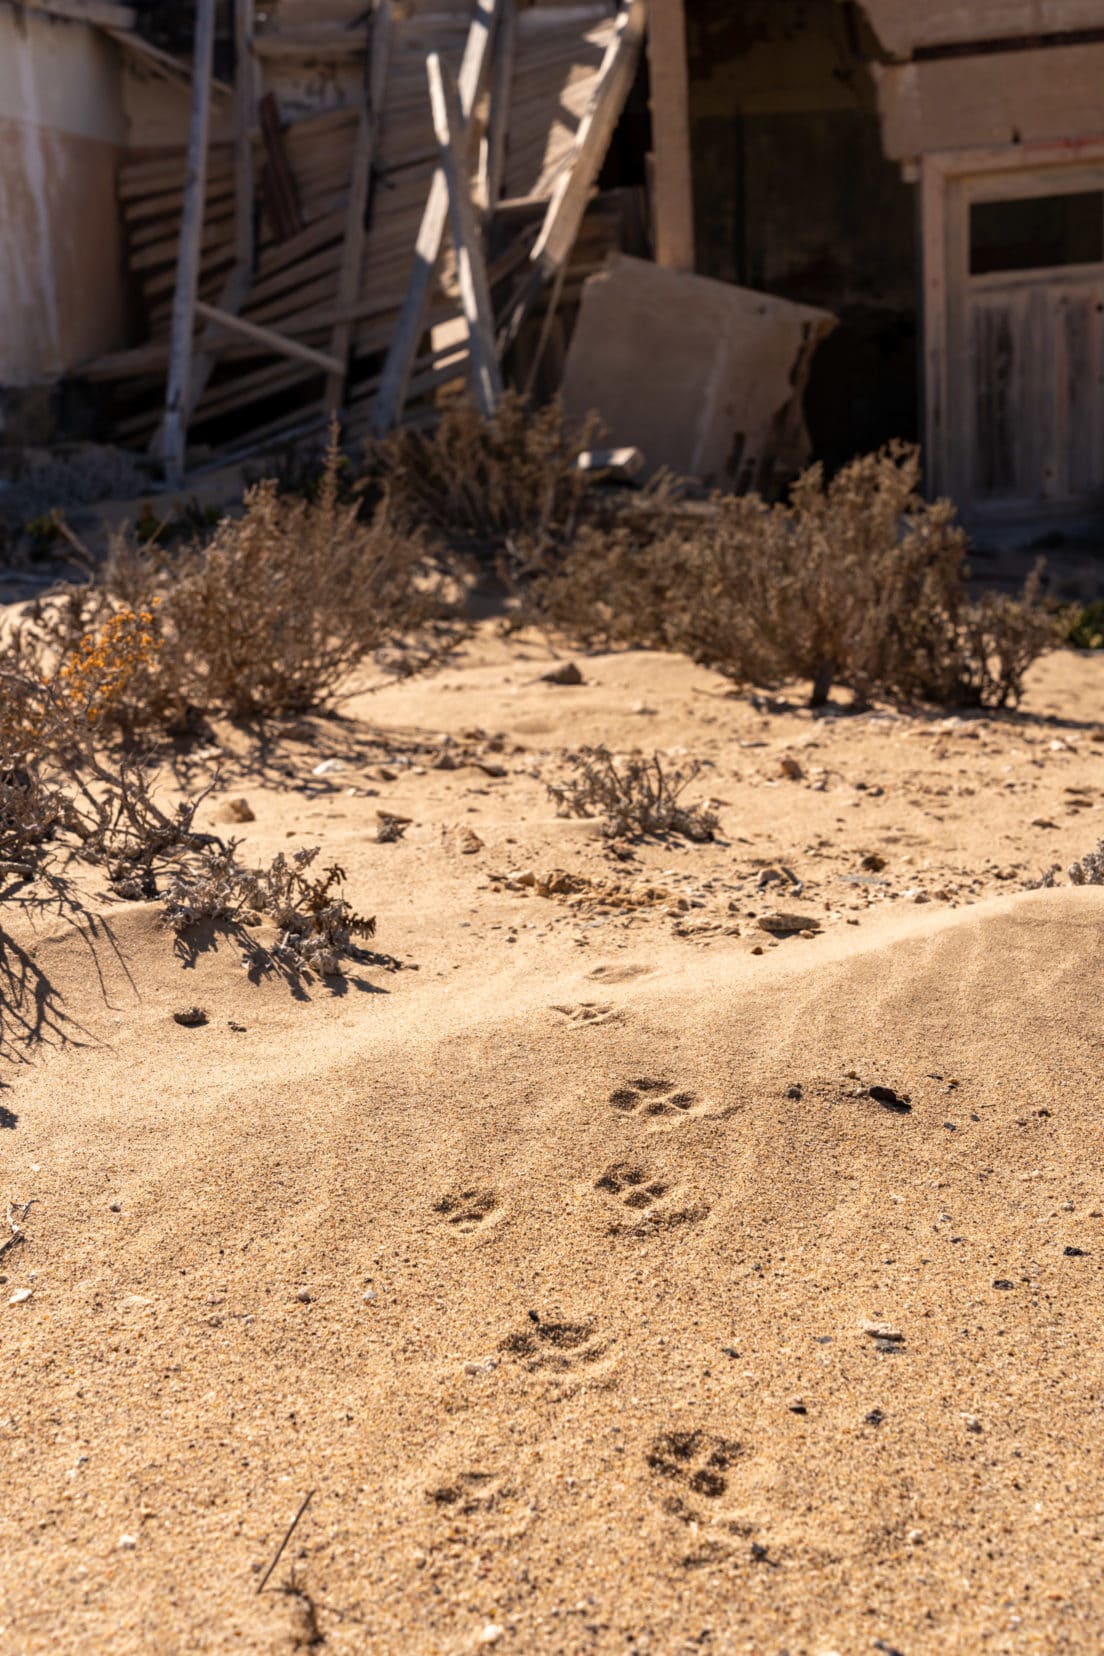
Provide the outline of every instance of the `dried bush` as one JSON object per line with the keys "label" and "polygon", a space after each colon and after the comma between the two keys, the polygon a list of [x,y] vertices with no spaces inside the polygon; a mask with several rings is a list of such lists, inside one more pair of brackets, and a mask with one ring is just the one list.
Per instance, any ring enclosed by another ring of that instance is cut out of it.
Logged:
{"label": "dried bush", "polygon": [[701,765],[696,761],[686,770],[665,771],[658,752],[649,758],[637,755],[617,760],[603,745],[566,755],[569,771],[563,779],[546,785],[560,816],[604,817],[603,833],[614,839],[641,835],[678,836],[702,843],[713,839],[719,824],[717,816],[701,805],[686,806],[680,803],[681,795],[700,773]]}
{"label": "dried bush", "polygon": [[486,421],[475,406],[464,401],[448,405],[436,427],[427,431],[405,426],[366,451],[366,481],[385,488],[399,521],[410,530],[425,528],[435,532],[451,550],[497,564],[503,574],[517,577],[572,541],[594,479],[577,467],[578,456],[593,442],[595,421],[573,430],[557,403],[535,410],[517,393],[507,393],[492,420]]}
{"label": "dried bush", "polygon": [[859,703],[877,693],[897,700],[1000,707],[1020,699],[1026,667],[1057,640],[1055,620],[1040,604],[1038,572],[1019,599],[990,595],[974,601],[969,592],[965,537],[948,502],[927,503],[919,495],[919,452],[902,444],[853,462],[828,483],[817,466],[795,483],[789,505],[769,505],[756,496],[715,497],[708,508],[666,505],[655,524],[632,516],[611,536],[590,535],[536,583],[534,600],[553,622],[584,635],[681,649],[741,684],[773,686],[794,678],[810,681],[812,705],[823,704],[835,684],[850,689]]}
{"label": "dried bush", "polygon": [[343,958],[354,951],[353,938],[371,939],[375,934],[376,920],[357,913],[339,893],[347,875],[336,863],[312,878],[307,875],[319,853],[318,847],[300,849],[289,859],[280,852],[267,868],[246,868],[236,861],[237,843],[211,850],[179,867],[164,894],[165,922],[181,939],[203,921],[225,922],[269,920],[277,929],[279,939],[269,952],[254,945],[252,952],[295,972],[311,971],[321,976],[338,975]]}
{"label": "dried bush", "polygon": [[1104,601],[1098,599],[1082,606],[1077,606],[1066,613],[1065,641],[1076,648],[1091,650],[1104,649]]}
{"label": "dried bush", "polygon": [[149,775],[134,753],[110,753],[102,747],[98,726],[114,692],[125,684],[128,666],[146,650],[142,618],[122,613],[99,645],[80,652],[48,678],[38,678],[6,666],[0,667],[0,850],[10,869],[29,876],[42,864],[47,844],[56,843],[62,855],[105,866],[116,889],[129,896],[149,895],[156,866],[184,849],[204,844],[207,837],[194,833],[193,820],[203,795],[168,811],[161,808],[151,794]]}
{"label": "dried bush", "polygon": [[[78,686],[101,689],[100,720],[131,738],[143,727],[193,725],[197,712],[220,711],[238,719],[297,712],[325,703],[355,664],[386,645],[406,646],[396,670],[411,671],[453,648],[460,630],[448,622],[443,581],[432,573],[420,538],[398,530],[386,502],[380,502],[370,522],[361,521],[357,503],[339,499],[340,452],[333,434],[315,499],[280,495],[274,480],[259,483],[246,494],[244,514],[222,519],[209,543],[172,553],[155,544],[115,539],[100,581],[67,589],[33,607],[7,644],[6,664],[39,677],[59,670]],[[100,651],[106,641],[116,656],[125,644],[129,652],[118,682],[99,685]]]}
{"label": "dried bush", "polygon": [[1104,885],[1104,839],[1102,839],[1093,850],[1088,852],[1079,860],[1070,865],[1067,872],[1071,883],[1075,885]]}

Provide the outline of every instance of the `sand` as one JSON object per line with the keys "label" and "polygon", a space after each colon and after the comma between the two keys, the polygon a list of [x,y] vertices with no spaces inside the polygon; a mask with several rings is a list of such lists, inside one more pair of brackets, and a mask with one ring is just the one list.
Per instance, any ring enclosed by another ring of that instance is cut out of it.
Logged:
{"label": "sand", "polygon": [[[2,1633],[11,1652],[295,1650],[390,1652],[1030,1653],[1099,1651],[1104,1604],[1104,1190],[1102,889],[1027,890],[1043,869],[1087,850],[1101,834],[1103,660],[1063,655],[1040,664],[1018,717],[813,717],[728,697],[720,678],[660,655],[579,656],[583,687],[534,683],[555,661],[541,639],[501,640],[490,625],[439,675],[350,700],[340,718],[291,725],[259,764],[225,731],[225,776],[204,817],[254,855],[321,842],[403,969],[355,966],[337,986],[248,980],[234,942],[210,937],[184,965],[151,904],[105,902],[90,880],[82,913],[4,902],[3,1198],[33,1200],[25,1243],[1,1259]],[[647,845],[618,862],[590,823],[557,819],[538,776],[561,746],[597,739],[708,760],[694,793],[721,799],[719,843]],[[776,942],[756,922],[772,908],[800,909],[821,931]],[[256,1589],[306,1492],[315,1493],[263,1594]],[[557,868],[577,876],[574,902],[525,883]],[[376,843],[379,809],[413,818],[399,843]],[[228,801],[245,795],[256,820],[230,830]],[[171,1014],[195,1003],[209,1022],[184,1029]]]}

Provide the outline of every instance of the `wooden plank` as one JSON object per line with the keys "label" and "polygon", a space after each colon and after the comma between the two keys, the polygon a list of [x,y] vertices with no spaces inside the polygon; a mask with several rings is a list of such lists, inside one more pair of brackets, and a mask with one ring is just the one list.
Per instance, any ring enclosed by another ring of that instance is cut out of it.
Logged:
{"label": "wooden plank", "polygon": [[612,40],[609,45],[589,103],[577,133],[570,162],[553,195],[532,258],[550,278],[569,255],[610,142],[633,83],[642,48],[647,14],[645,0],[623,0]]}
{"label": "wooden plank", "polygon": [[[157,47],[135,32],[110,27],[105,31],[125,50],[142,59],[146,65],[165,78],[192,83],[196,59],[190,64]],[[210,75],[209,80],[209,94],[230,99],[233,95],[233,87]]]}
{"label": "wooden plank", "polygon": [[1097,138],[1104,134],[1104,104],[1100,90],[1104,80],[1104,46],[1104,42],[886,66],[873,65],[885,152],[893,159],[912,159],[927,152]]}
{"label": "wooden plank", "polygon": [[634,79],[642,47],[647,14],[645,0],[624,0],[586,111],[578,129],[569,160],[554,189],[531,258],[531,269],[519,284],[503,323],[499,349],[504,351],[511,345],[545,282],[554,278],[570,255],[606,153]]}
{"label": "wooden plank", "polygon": [[908,58],[917,50],[1062,33],[1104,27],[1104,9],[1099,0],[925,0],[921,6],[914,0],[860,0],[882,47],[893,57]]}
{"label": "wooden plank", "polygon": [[481,146],[477,199],[484,212],[493,209],[502,195],[507,145],[511,115],[517,36],[517,15],[516,0],[505,0],[496,47],[487,126]]}
{"label": "wooden plank", "polygon": [[334,373],[338,367],[333,357],[274,331],[198,300],[194,303],[196,314],[219,328],[242,336],[268,348],[275,354],[282,354],[310,364],[328,373]]}
{"label": "wooden plank", "polygon": [[368,38],[364,30],[319,27],[292,31],[259,33],[254,41],[258,58],[275,61],[298,60],[338,60],[354,56],[365,50]]}
{"label": "wooden plank", "polygon": [[656,263],[667,268],[692,272],[695,266],[692,177],[689,112],[689,86],[686,47],[686,25],[683,0],[652,0],[649,17],[648,48],[654,177],[652,206]]}
{"label": "wooden plank", "polygon": [[259,107],[266,162],[262,177],[262,186],[268,215],[277,239],[285,240],[301,231],[304,227],[294,179],[284,145],[278,105],[274,94],[270,92],[260,99]]}
{"label": "wooden plank", "polygon": [[[448,209],[448,191],[442,171],[434,171],[416,245],[414,263],[399,322],[384,368],[373,421],[375,435],[383,436],[400,417],[413,360],[424,328],[424,315],[440,253]],[[468,34],[459,80],[460,110],[465,123],[469,122],[483,81],[502,0],[477,0],[476,11]]]}
{"label": "wooden plank", "polygon": [[21,0],[23,10],[42,13],[107,29],[129,30],[136,26],[138,16],[131,7],[115,3],[111,0]]}
{"label": "wooden plank", "polygon": [[473,389],[480,412],[488,419],[494,415],[502,396],[502,384],[495,344],[494,317],[477,216],[472,197],[464,139],[468,128],[455,83],[436,52],[427,57],[427,75],[431,104],[448,196],[450,228],[457,258],[460,293],[468,331]]}
{"label": "wooden plank", "polygon": [[215,0],[197,0],[196,25],[193,65],[193,90],[187,174],[172,318],[170,355],[164,421],[158,444],[169,486],[178,487],[184,475],[194,320],[199,275],[200,245],[204,211],[215,21]]}
{"label": "wooden plank", "polygon": [[[338,307],[351,307],[359,291],[362,275],[365,225],[380,116],[384,103],[391,38],[392,16],[391,0],[376,0],[366,77],[366,93],[358,126],[343,248],[338,284]],[[325,391],[325,406],[330,415],[336,413],[343,398],[351,334],[348,322],[339,322],[335,327],[330,344],[330,355],[341,364],[338,372],[329,376]]]}
{"label": "wooden plank", "polygon": [[[134,248],[128,260],[128,268],[135,273],[175,265],[178,257],[180,237],[175,228],[173,233],[158,241]],[[201,235],[201,247],[206,254],[224,242],[233,223],[232,215],[222,214],[218,216],[208,215],[204,218]]]}

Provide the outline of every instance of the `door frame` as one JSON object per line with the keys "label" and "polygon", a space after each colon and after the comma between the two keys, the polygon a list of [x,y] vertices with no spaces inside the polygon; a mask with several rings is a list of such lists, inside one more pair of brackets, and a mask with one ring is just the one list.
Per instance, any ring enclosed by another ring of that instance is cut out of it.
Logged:
{"label": "door frame", "polygon": [[[965,177],[992,176],[1049,168],[1060,171],[1079,165],[1104,164],[1103,137],[1052,143],[1012,144],[1000,147],[928,152],[919,157],[919,204],[922,311],[922,428],[925,434],[925,485],[930,498],[949,493],[953,473],[952,448],[955,433],[949,420],[950,390],[951,293],[947,285],[948,203],[951,187]],[[964,515],[969,516],[969,502],[956,502]]]}

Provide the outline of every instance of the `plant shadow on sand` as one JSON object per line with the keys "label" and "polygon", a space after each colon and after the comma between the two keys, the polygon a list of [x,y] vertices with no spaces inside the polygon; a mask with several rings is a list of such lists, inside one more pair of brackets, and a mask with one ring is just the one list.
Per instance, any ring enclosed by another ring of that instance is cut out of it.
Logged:
{"label": "plant shadow on sand", "polygon": [[[385,995],[390,992],[381,985],[347,971],[325,976],[297,968],[259,941],[253,930],[237,919],[202,920],[176,937],[173,944],[175,956],[185,970],[194,969],[202,956],[217,953],[222,945],[235,949],[246,964],[246,975],[253,985],[276,977],[284,983],[294,999],[308,1003],[312,998],[308,985],[335,999],[344,998],[351,989],[363,994]],[[359,965],[392,973],[404,970],[404,964],[395,957],[350,945],[347,950],[348,958]]]}
{"label": "plant shadow on sand", "polygon": [[[60,990],[35,959],[33,953],[0,924],[0,1064],[27,1064],[40,1048],[80,1047],[96,1044],[96,1038],[65,1011]],[[0,895],[9,910],[29,919],[52,917],[66,923],[85,948],[106,1005],[109,999],[103,964],[106,954],[135,989],[122,951],[109,920],[88,910],[66,880],[50,875],[45,894],[20,893],[9,885]],[[5,1110],[0,1127],[14,1127],[16,1119],[13,1113]],[[0,1088],[9,1085],[0,1076]]]}

